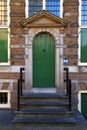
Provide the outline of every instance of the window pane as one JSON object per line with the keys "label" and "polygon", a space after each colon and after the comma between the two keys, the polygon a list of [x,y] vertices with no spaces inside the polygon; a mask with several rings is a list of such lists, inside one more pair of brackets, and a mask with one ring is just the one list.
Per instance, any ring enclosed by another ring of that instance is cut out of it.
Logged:
{"label": "window pane", "polygon": [[0,29],[0,62],[8,62],[8,29]]}
{"label": "window pane", "polygon": [[[43,0],[28,0],[29,5],[28,6],[28,16],[31,16],[40,11],[43,10]],[[45,0],[46,4],[45,6],[46,10],[55,15],[60,16],[60,0]]]}
{"label": "window pane", "polygon": [[0,0],[0,25],[7,25],[7,10],[8,12],[7,7],[7,0]]}
{"label": "window pane", "polygon": [[28,16],[31,16],[38,12],[42,10],[43,4],[43,0],[29,0],[29,5]]}
{"label": "window pane", "polygon": [[46,0],[46,10],[50,12],[55,15],[60,16],[60,0]]}
{"label": "window pane", "polygon": [[81,62],[87,62],[87,28],[82,28],[81,31]]}
{"label": "window pane", "polygon": [[87,23],[87,0],[82,0],[81,11],[81,23],[82,25],[86,25]]}

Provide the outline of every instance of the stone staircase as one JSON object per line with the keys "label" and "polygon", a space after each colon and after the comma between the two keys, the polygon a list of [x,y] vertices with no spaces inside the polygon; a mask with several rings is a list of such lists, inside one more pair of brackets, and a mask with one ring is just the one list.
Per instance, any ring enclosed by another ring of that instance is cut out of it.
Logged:
{"label": "stone staircase", "polygon": [[59,95],[56,93],[32,93],[28,94],[23,94],[25,95],[21,96],[20,107],[21,107],[20,111],[15,111],[16,116],[15,117],[12,123],[13,123],[13,125],[17,127],[24,126],[69,126],[76,125],[76,121],[74,117],[74,112],[72,111],[68,111],[68,97],[64,95]]}

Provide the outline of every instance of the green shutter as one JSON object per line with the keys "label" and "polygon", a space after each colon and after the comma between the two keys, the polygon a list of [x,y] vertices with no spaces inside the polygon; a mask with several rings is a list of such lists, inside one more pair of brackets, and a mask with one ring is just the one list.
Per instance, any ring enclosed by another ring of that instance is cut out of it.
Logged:
{"label": "green shutter", "polygon": [[81,57],[80,55],[81,59],[81,62],[87,62],[87,28],[82,28],[81,31]]}
{"label": "green shutter", "polygon": [[0,29],[0,62],[8,62],[8,29]]}

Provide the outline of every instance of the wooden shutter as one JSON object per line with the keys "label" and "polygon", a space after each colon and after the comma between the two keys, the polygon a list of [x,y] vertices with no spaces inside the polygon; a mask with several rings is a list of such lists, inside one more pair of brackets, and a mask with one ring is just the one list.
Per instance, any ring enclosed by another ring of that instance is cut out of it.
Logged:
{"label": "wooden shutter", "polygon": [[8,29],[0,29],[0,62],[8,62]]}
{"label": "wooden shutter", "polygon": [[87,28],[82,28],[81,31],[81,57],[80,55],[81,59],[81,62],[87,62]]}

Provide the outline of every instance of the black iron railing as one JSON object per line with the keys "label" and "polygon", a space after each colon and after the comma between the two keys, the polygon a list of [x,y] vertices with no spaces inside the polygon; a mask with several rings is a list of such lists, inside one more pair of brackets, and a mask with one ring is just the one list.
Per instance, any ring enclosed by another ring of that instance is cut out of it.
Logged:
{"label": "black iron railing", "polygon": [[20,68],[20,94],[22,97],[23,93],[22,89],[23,90],[22,86],[23,88],[23,81],[24,83],[23,74],[24,68]]}
{"label": "black iron railing", "polygon": [[24,81],[23,76],[23,72],[25,69],[24,68],[20,68],[20,78],[18,79],[17,88],[17,111],[20,111],[20,96],[24,95],[23,94],[23,83]]}
{"label": "black iron railing", "polygon": [[66,94],[69,98],[69,108],[68,108],[70,112],[72,108],[71,100],[72,96],[71,83],[71,79],[69,79],[69,72],[68,68],[64,68],[64,71],[66,71],[66,79],[63,81],[66,82]]}

